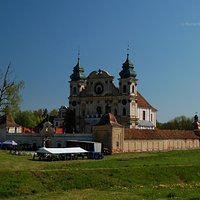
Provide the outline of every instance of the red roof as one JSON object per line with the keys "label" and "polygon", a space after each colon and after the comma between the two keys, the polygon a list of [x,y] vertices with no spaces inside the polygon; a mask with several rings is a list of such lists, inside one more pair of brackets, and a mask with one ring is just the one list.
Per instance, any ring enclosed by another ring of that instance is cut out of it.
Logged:
{"label": "red roof", "polygon": [[145,129],[131,129],[125,128],[125,140],[138,139],[174,139],[199,139],[199,137],[193,132],[195,131],[177,130],[161,130],[157,129],[153,130]]}
{"label": "red roof", "polygon": [[1,126],[12,127],[19,127],[21,126],[17,124],[14,120],[12,116],[8,114],[9,115],[4,115],[0,117],[0,124]]}
{"label": "red roof", "polygon": [[137,102],[139,107],[152,109],[152,110],[156,112],[157,110],[149,104],[145,98],[138,92],[137,93]]}

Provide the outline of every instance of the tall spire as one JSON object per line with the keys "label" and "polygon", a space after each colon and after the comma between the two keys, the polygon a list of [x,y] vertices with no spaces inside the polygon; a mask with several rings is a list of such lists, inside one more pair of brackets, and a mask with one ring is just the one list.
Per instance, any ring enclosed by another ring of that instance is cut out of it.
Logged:
{"label": "tall spire", "polygon": [[84,74],[84,69],[80,64],[80,47],[78,50],[78,60],[76,65],[73,70],[73,72],[70,77],[72,81],[85,80],[86,78]]}
{"label": "tall spire", "polygon": [[78,49],[78,62],[80,62],[80,46]]}
{"label": "tall spire", "polygon": [[129,49],[130,51],[129,45],[129,41],[128,41],[127,54],[127,60],[129,57]]}

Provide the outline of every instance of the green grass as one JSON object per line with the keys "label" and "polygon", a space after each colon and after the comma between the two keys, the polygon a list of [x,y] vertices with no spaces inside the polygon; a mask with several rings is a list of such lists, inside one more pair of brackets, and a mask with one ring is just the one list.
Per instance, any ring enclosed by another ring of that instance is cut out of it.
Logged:
{"label": "green grass", "polygon": [[63,161],[52,162],[38,161],[33,161],[27,156],[18,156],[12,155],[5,151],[0,151],[0,199],[29,199],[34,200],[39,199],[46,200],[56,199],[91,200],[110,199],[114,200],[129,199],[135,199],[139,200],[146,199],[179,199],[200,200],[200,150],[191,150],[187,151],[155,152],[116,154],[111,156],[107,156],[102,160],[85,160]]}

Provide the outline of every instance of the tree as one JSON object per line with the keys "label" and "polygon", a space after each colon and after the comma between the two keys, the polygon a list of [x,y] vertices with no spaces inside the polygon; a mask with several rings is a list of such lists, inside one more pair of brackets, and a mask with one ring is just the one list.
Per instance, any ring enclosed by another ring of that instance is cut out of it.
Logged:
{"label": "tree", "polygon": [[43,109],[37,109],[39,110],[34,110],[33,113],[37,118],[39,122],[39,123],[44,119],[43,116]]}
{"label": "tree", "polygon": [[177,117],[170,121],[166,123],[159,123],[158,121],[157,126],[159,129],[163,129],[167,130],[165,129],[174,130],[191,130],[192,128],[192,124],[193,120],[194,119],[190,118],[184,116],[181,116]]}
{"label": "tree", "polygon": [[56,109],[54,109],[49,112],[49,116],[58,117],[58,110]]}
{"label": "tree", "polygon": [[38,117],[31,111],[18,111],[20,112],[16,113],[15,119],[16,123],[24,127],[31,128],[35,127],[39,122],[40,122]]}
{"label": "tree", "polygon": [[20,91],[24,86],[24,82],[22,81],[17,82],[11,81],[10,76],[10,63],[7,68],[5,73],[1,73],[0,76],[0,113],[3,114],[10,112],[10,113],[14,113],[19,110],[19,107],[22,100],[22,96],[20,95]]}
{"label": "tree", "polygon": [[31,110],[22,111],[18,111],[15,115],[15,119],[16,123],[24,127],[30,128],[34,128],[35,127],[39,124],[45,119],[47,119],[48,116],[51,117],[57,117],[58,113],[59,112],[55,109],[54,109],[48,114],[48,113],[47,109],[37,109],[39,110],[29,111]]}
{"label": "tree", "polygon": [[48,116],[48,111],[45,107],[45,109],[43,109],[43,113],[42,116],[43,118],[47,118]]}

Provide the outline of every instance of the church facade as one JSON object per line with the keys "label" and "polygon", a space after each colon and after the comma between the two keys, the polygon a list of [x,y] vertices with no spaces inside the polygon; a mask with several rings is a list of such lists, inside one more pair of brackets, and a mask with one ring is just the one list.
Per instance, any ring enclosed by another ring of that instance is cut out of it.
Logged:
{"label": "church facade", "polygon": [[129,58],[129,54],[128,53],[125,61],[122,65],[122,68],[120,72],[119,71],[118,86],[114,85],[114,76],[110,75],[107,71],[100,69],[97,71],[93,71],[86,77],[84,73],[84,69],[80,63],[80,58],[78,58],[78,62],[74,68],[69,81],[70,85],[69,108],[73,111],[75,122],[76,132],[83,133],[92,133],[92,127],[98,123],[103,114],[108,113],[112,113],[120,124],[127,128],[150,129],[154,129],[156,126],[157,115],[157,110],[147,102],[147,100],[141,95],[137,89],[137,85],[138,79],[135,77],[137,76],[133,64]]}

